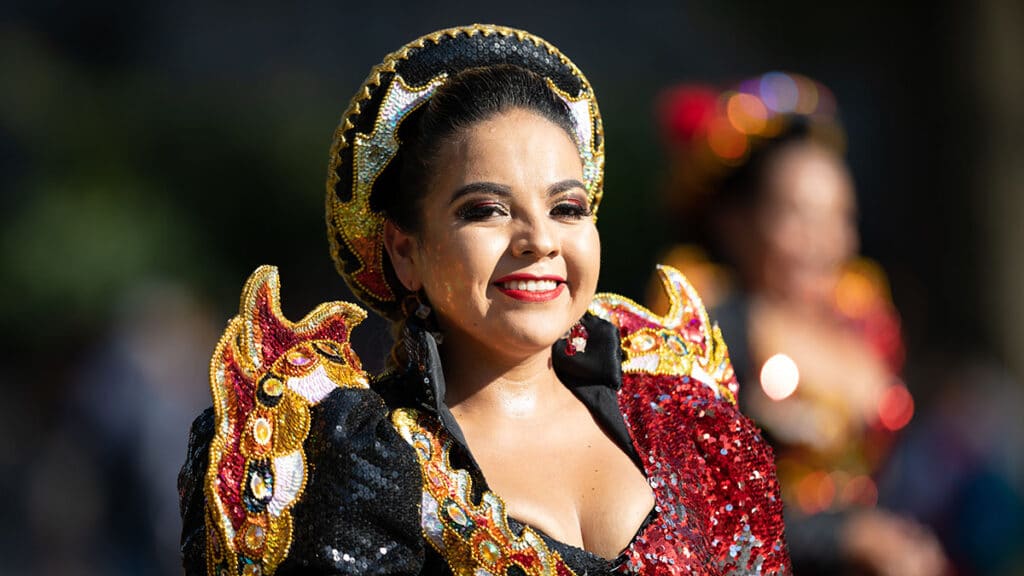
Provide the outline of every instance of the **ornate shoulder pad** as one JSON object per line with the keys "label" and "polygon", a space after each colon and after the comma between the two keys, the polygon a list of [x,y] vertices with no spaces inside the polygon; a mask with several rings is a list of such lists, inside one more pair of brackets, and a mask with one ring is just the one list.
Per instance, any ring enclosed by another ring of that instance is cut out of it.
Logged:
{"label": "ornate shoulder pad", "polygon": [[624,373],[635,373],[692,377],[712,389],[716,394],[735,404],[738,385],[720,329],[711,323],[699,295],[681,272],[669,266],[659,265],[658,272],[670,304],[668,312],[663,316],[654,313],[632,300],[615,294],[605,293],[596,295],[589,309],[591,313],[614,324],[620,331],[621,345],[626,357],[622,367]]}
{"label": "ornate shoulder pad", "polygon": [[280,310],[278,273],[275,267],[261,266],[248,279],[241,298],[240,314],[231,320],[211,359],[210,383],[215,413],[215,426],[205,483],[208,575],[271,574],[288,554],[292,533],[291,507],[299,500],[307,480],[303,445],[310,428],[310,408],[337,388],[366,388],[369,383],[349,342],[350,329],[364,320],[366,313],[355,305],[342,302],[323,303],[296,324],[286,319]]}

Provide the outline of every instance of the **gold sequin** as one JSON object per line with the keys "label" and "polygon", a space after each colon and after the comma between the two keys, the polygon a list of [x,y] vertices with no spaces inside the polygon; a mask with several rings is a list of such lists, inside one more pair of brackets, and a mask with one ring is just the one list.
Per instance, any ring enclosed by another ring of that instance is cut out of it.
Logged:
{"label": "gold sequin", "polygon": [[266,445],[271,441],[272,429],[270,422],[265,418],[259,418],[254,421],[253,428],[253,436],[256,442],[261,445]]}
{"label": "gold sequin", "polygon": [[266,535],[263,527],[257,524],[248,524],[244,533],[244,541],[247,548],[252,551],[259,551],[265,542]]}
{"label": "gold sequin", "polygon": [[271,397],[278,397],[284,392],[284,384],[280,379],[271,377],[265,380],[263,384],[263,389],[264,393]]}

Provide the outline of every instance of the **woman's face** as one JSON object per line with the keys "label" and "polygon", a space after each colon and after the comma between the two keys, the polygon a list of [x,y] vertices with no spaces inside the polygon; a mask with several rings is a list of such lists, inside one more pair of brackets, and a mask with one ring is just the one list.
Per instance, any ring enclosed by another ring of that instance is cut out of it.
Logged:
{"label": "woman's face", "polygon": [[452,137],[440,148],[421,208],[421,233],[406,238],[408,258],[403,258],[401,243],[388,245],[399,276],[409,288],[423,287],[436,313],[447,342],[461,341],[508,356],[538,353],[558,340],[585,312],[595,292],[600,262],[599,238],[583,183],[582,164],[575,144],[562,128],[530,110],[514,109],[475,124]]}
{"label": "woman's face", "polygon": [[839,157],[825,148],[814,144],[803,143],[792,145],[778,152],[764,175],[763,200],[757,212],[757,224],[763,244],[762,277],[766,289],[802,302],[825,304],[830,301],[842,267],[857,251],[856,208],[852,183],[848,171]]}

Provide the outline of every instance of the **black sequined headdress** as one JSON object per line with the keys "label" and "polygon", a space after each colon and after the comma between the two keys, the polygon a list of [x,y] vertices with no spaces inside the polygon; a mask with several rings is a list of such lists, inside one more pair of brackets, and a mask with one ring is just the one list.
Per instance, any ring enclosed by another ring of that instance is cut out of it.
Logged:
{"label": "black sequined headdress", "polygon": [[419,38],[387,56],[382,63],[376,66],[352,100],[336,131],[330,154],[326,202],[328,235],[337,269],[357,296],[366,304],[386,316],[396,319],[404,289],[395,276],[383,246],[384,217],[379,198],[394,196],[385,187],[394,186],[394,179],[379,178],[402,150],[398,132],[402,122],[415,110],[426,102],[447,80],[465,69],[512,63],[544,77],[553,91],[565,101],[574,119],[579,149],[584,168],[584,180],[592,208],[596,212],[602,196],[604,149],[601,119],[591,86],[576,66],[549,43],[524,31],[497,26],[478,24],[438,31]]}

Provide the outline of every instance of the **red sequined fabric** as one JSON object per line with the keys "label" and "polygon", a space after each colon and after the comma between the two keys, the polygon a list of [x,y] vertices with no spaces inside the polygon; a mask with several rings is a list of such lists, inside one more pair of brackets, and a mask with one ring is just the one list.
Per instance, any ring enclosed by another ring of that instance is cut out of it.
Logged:
{"label": "red sequined fabric", "polygon": [[623,385],[619,392],[619,405],[655,495],[656,517],[626,551],[627,560],[621,567],[622,573],[731,575],[792,573],[783,534],[782,506],[772,452],[753,423],[739,412],[734,401],[737,385],[720,332],[711,325],[698,296],[679,271],[664,266],[659,270],[672,304],[667,315],[660,316],[627,299],[613,295],[599,295],[590,310],[619,327],[624,352]]}

